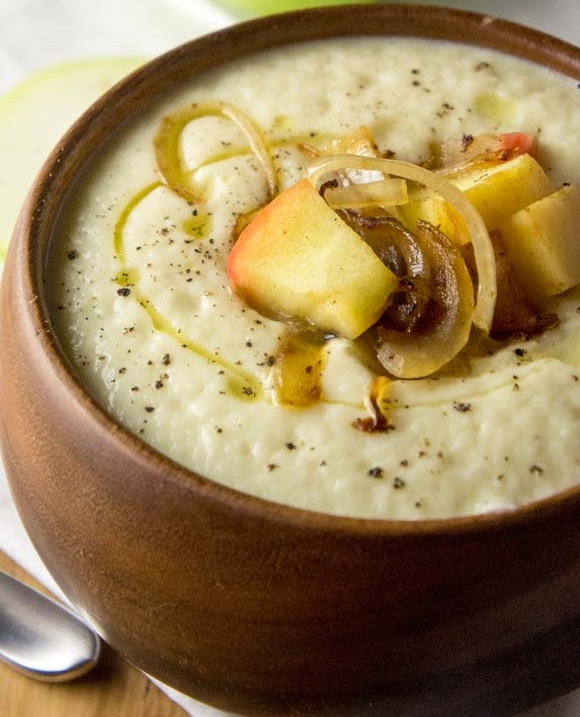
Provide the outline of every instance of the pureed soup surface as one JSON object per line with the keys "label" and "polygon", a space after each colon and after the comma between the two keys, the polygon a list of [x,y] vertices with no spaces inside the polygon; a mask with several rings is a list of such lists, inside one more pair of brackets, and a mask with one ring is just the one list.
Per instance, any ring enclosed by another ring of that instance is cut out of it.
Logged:
{"label": "pureed soup surface", "polygon": [[[574,81],[493,51],[425,40],[353,38],[311,43],[260,54],[199,76],[190,86],[170,94],[132,126],[120,130],[74,192],[52,247],[48,274],[55,330],[90,391],[110,413],[142,439],[180,463],[216,481],[274,501],[328,513],[392,519],[425,519],[507,509],[551,494],[579,482],[580,368],[580,292],[577,288],[546,302],[542,309],[558,313],[559,325],[532,338],[492,343],[493,350],[463,352],[467,357],[426,378],[386,381],[389,410],[382,430],[360,430],[375,410],[371,395],[380,371],[355,342],[335,337],[297,350],[299,365],[320,395],[307,406],[293,406],[278,399],[273,385],[280,381],[280,356],[288,353],[288,326],[251,308],[232,292],[225,270],[238,220],[268,202],[267,183],[257,154],[249,150],[247,133],[221,112],[187,110],[191,103],[228,102],[259,126],[271,152],[280,191],[302,178],[309,158],[304,145],[323,147],[365,124],[383,152],[412,163],[426,161],[432,141],[517,130],[536,134],[540,141],[539,160],[556,186],[580,181],[580,94]],[[154,142],[164,116],[177,122],[180,157],[172,169],[195,190],[193,199],[167,186],[156,165]]]}

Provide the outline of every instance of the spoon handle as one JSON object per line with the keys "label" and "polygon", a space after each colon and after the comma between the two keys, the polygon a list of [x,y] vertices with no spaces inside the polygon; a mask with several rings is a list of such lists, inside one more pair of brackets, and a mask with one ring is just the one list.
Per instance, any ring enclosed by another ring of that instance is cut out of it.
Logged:
{"label": "spoon handle", "polygon": [[58,682],[74,679],[88,672],[98,661],[101,645],[99,637],[71,611],[0,570],[0,659],[27,676],[43,681]]}

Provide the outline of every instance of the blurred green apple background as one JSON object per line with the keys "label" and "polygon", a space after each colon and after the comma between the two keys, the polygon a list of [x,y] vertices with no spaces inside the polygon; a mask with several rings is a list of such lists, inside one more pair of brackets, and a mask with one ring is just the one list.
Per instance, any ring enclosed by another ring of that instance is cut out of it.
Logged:
{"label": "blurred green apple background", "polygon": [[373,0],[218,0],[218,4],[231,11],[240,17],[249,17],[259,15],[264,15],[318,6],[325,6],[351,4],[366,4]]}
{"label": "blurred green apple background", "polygon": [[0,97],[0,154],[4,170],[0,194],[0,274],[9,241],[21,207],[37,173],[51,150],[71,124],[102,94],[116,82],[145,62],[145,58],[104,58],[96,60],[83,60],[60,64],[32,74],[6,94]]}

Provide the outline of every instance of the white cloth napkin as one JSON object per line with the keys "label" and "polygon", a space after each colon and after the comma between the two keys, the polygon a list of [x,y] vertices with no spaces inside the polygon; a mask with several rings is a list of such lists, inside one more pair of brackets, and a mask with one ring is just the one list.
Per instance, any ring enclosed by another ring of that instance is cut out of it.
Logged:
{"label": "white cloth napkin", "polygon": [[[234,21],[233,17],[207,0],[98,0],[18,0],[0,0],[0,95],[34,72],[58,63],[72,60],[127,56],[152,57],[194,37],[224,27]],[[576,0],[552,0],[548,5],[542,0],[431,0],[430,4],[462,7],[471,10],[478,10],[540,28],[580,46],[580,3]],[[40,560],[25,532],[13,504],[3,470],[0,465],[0,548],[58,595],[59,590]],[[580,712],[580,690],[558,700],[523,714],[518,717],[576,717]],[[167,694],[193,717],[234,717],[198,703],[162,685]],[[0,183],[9,181],[10,167],[3,166]]]}

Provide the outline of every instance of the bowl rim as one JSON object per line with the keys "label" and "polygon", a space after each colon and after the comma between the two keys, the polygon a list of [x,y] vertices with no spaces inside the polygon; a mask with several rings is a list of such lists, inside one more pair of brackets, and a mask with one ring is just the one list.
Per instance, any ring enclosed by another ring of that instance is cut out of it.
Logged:
{"label": "bowl rim", "polygon": [[[41,347],[57,379],[99,429],[107,431],[119,450],[130,453],[135,459],[165,470],[165,481],[178,483],[181,489],[203,495],[204,499],[227,505],[244,514],[290,524],[299,524],[315,531],[405,537],[421,536],[426,537],[515,529],[547,520],[554,516],[580,511],[580,483],[548,497],[510,509],[449,518],[419,519],[364,518],[325,513],[274,502],[225,485],[186,468],[133,434],[96,402],[77,375],[73,365],[61,348],[42,289],[45,272],[42,248],[48,246],[58,221],[58,212],[85,163],[90,161],[111,131],[133,117],[159,97],[147,93],[154,80],[161,87],[165,78],[181,81],[200,72],[232,61],[242,55],[259,52],[282,45],[337,36],[412,36],[446,40],[504,52],[542,65],[580,81],[580,48],[538,30],[480,13],[426,5],[383,4],[379,5],[345,5],[287,12],[241,22],[183,43],[144,64],[115,85],[81,115],[62,138],[41,168],[21,212],[8,253],[21,272],[24,289],[35,300],[29,303],[29,310]],[[69,188],[64,196],[55,189],[55,184],[64,181]],[[119,123],[119,107],[124,108]],[[23,243],[18,253],[14,246]]]}

